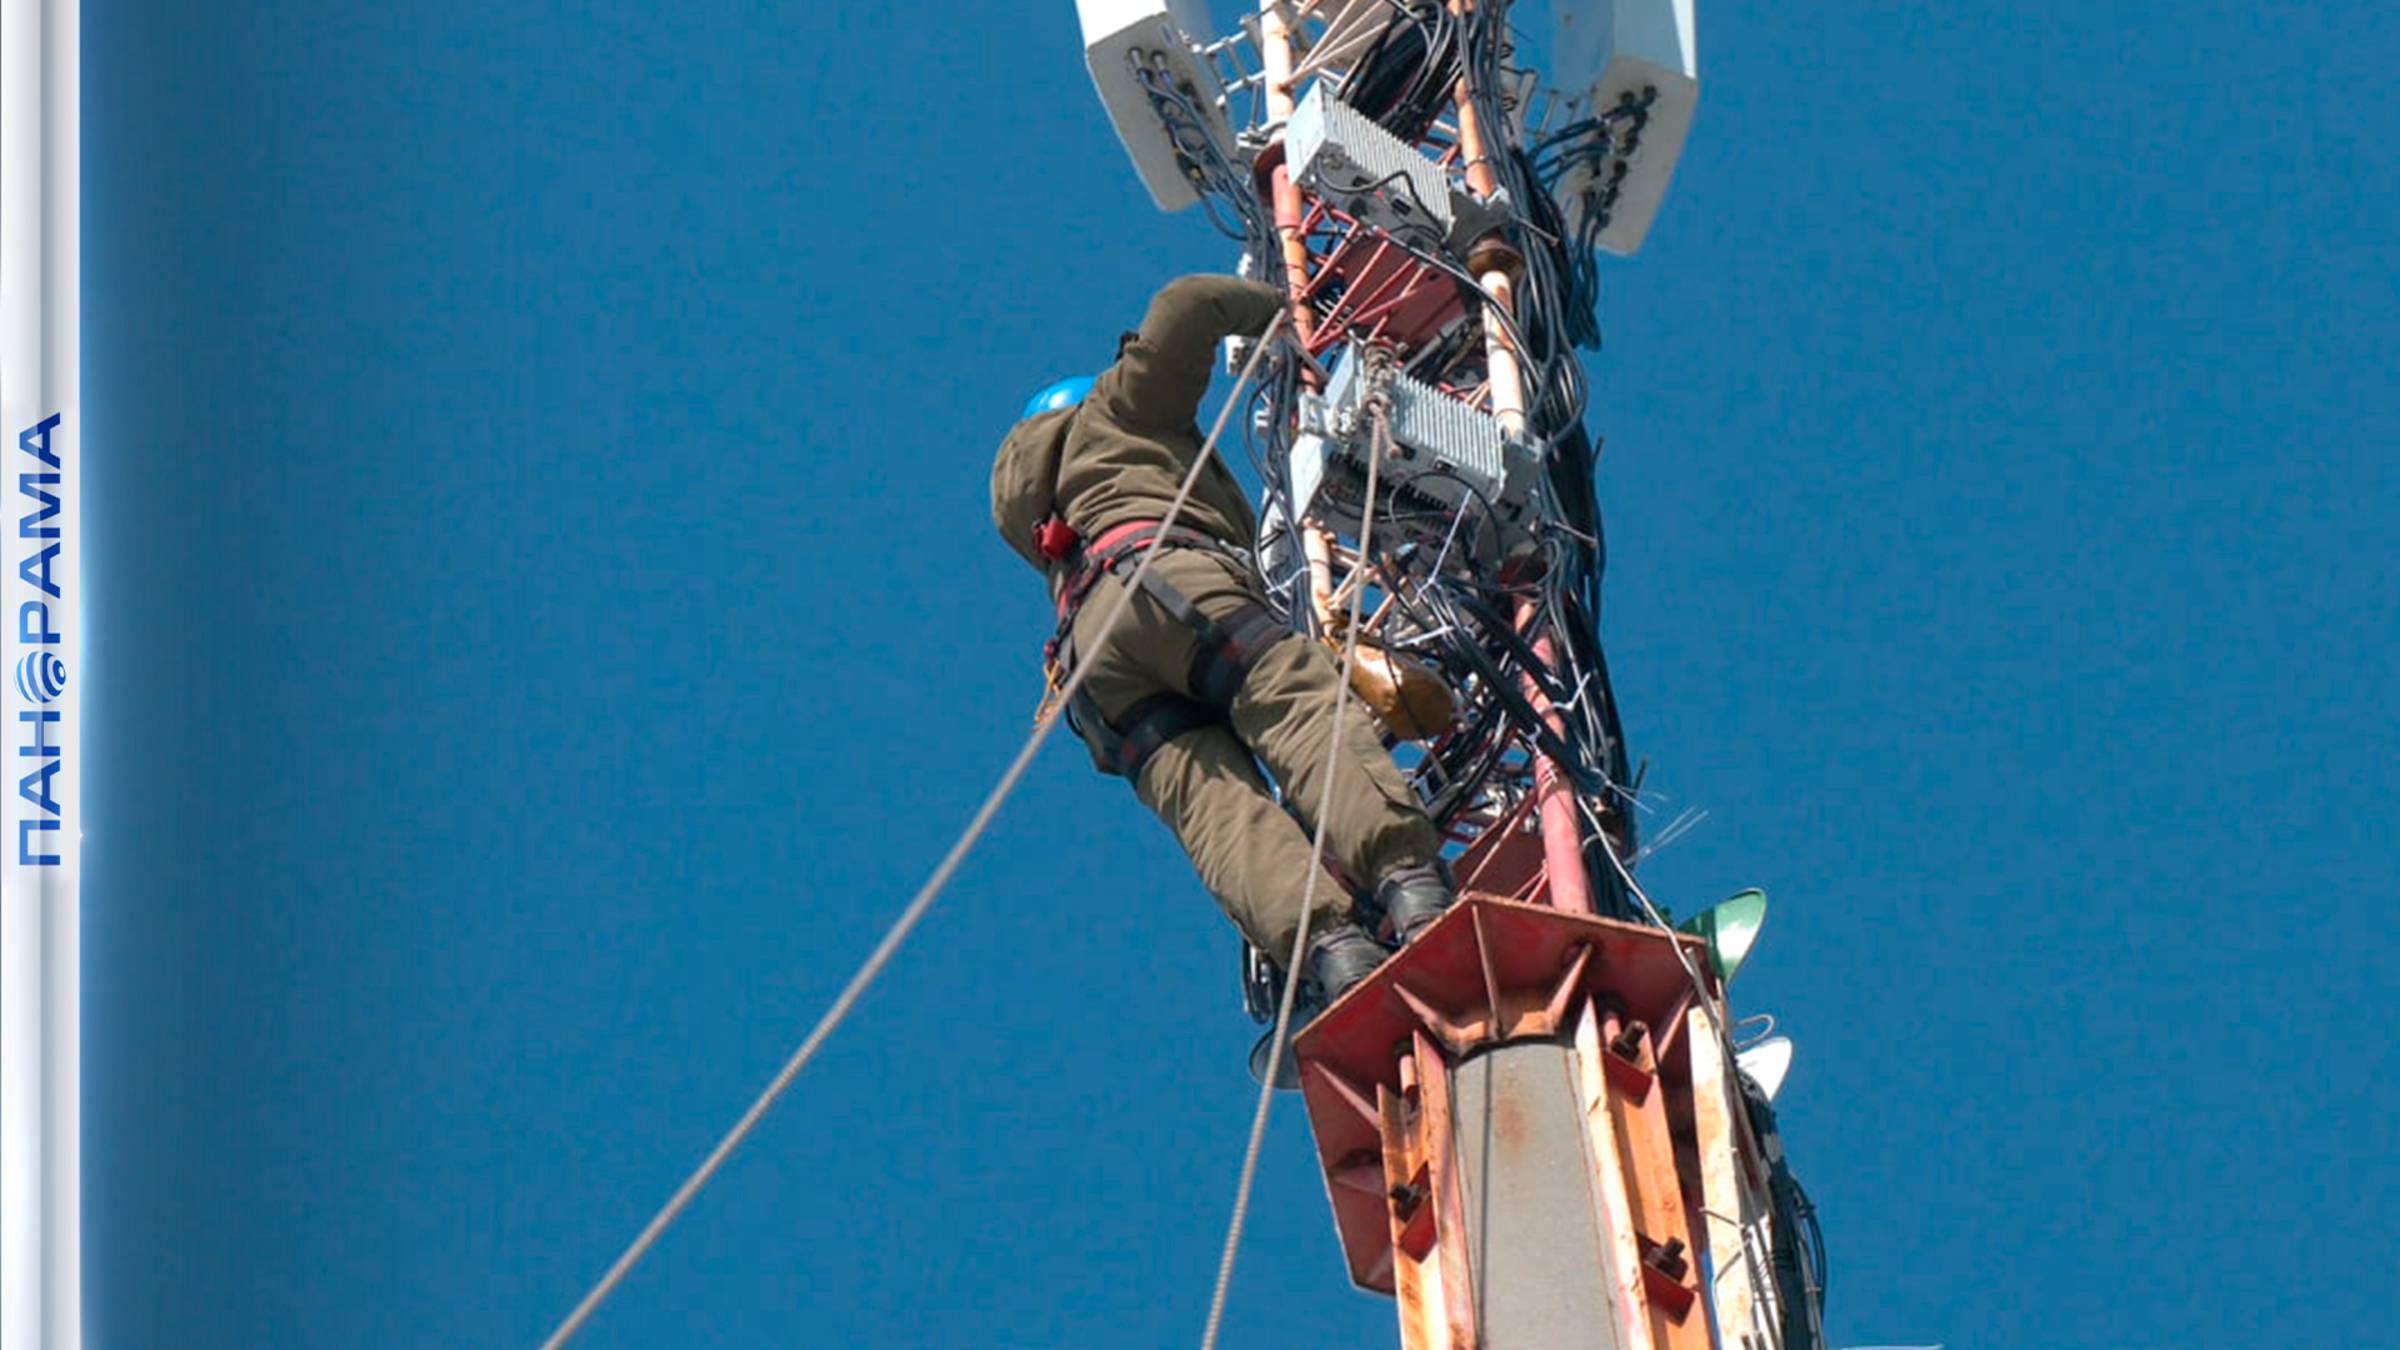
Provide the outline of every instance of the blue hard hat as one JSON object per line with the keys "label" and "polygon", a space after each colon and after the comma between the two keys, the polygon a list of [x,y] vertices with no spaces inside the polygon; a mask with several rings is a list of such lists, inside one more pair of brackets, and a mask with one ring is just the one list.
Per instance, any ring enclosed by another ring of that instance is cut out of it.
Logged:
{"label": "blue hard hat", "polygon": [[1086,375],[1063,379],[1041,390],[1029,400],[1020,416],[1020,420],[1031,418],[1045,412],[1071,407],[1079,403],[1095,384],[1095,377]]}

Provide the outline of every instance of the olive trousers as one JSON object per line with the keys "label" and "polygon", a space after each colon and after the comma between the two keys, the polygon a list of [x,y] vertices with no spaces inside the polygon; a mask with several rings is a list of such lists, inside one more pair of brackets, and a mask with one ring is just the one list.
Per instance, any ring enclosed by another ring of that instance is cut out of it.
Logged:
{"label": "olive trousers", "polygon": [[[1311,834],[1321,822],[1326,854],[1354,884],[1369,889],[1393,869],[1433,862],[1439,855],[1439,836],[1379,741],[1372,713],[1353,697],[1335,722],[1342,682],[1336,660],[1322,644],[1296,634],[1263,652],[1220,723],[1188,731],[1153,753],[1133,785],[1139,797],[1176,835],[1202,882],[1249,941],[1278,962],[1287,962],[1313,872],[1310,931],[1320,934],[1355,917],[1353,896],[1311,853]],[[1077,613],[1073,637],[1078,662],[1090,669],[1084,688],[1112,723],[1139,700],[1164,691],[1190,696],[1189,672],[1200,636],[1144,590],[1133,591],[1129,609],[1104,647],[1098,641],[1101,627],[1128,592],[1114,574],[1100,577]],[[1153,569],[1212,621],[1260,599],[1254,573],[1237,559],[1198,549],[1162,549]],[[1290,813],[1277,801],[1261,766],[1281,787]]]}

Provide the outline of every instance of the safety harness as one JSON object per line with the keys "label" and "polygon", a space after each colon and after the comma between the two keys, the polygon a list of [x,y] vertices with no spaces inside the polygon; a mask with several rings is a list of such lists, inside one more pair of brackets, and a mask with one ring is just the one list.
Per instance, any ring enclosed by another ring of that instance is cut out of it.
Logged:
{"label": "safety harness", "polygon": [[[1111,722],[1087,690],[1079,689],[1065,711],[1070,724],[1092,745],[1109,771],[1134,783],[1151,756],[1175,738],[1205,726],[1224,724],[1232,701],[1265,651],[1295,633],[1261,604],[1248,601],[1221,620],[1210,619],[1154,568],[1142,573],[1137,586],[1196,634],[1198,642],[1186,676],[1191,696],[1164,690],[1140,699]],[[1156,539],[1159,549],[1186,548],[1210,551],[1248,565],[1248,559],[1233,547],[1207,534],[1178,527],[1162,530],[1158,521],[1145,519],[1114,526],[1085,546],[1061,523],[1047,522],[1037,534],[1042,551],[1068,570],[1058,598],[1058,629],[1045,647],[1045,666],[1054,696],[1072,675],[1076,659],[1072,634],[1077,614],[1102,575],[1113,574],[1128,585],[1145,549]]]}

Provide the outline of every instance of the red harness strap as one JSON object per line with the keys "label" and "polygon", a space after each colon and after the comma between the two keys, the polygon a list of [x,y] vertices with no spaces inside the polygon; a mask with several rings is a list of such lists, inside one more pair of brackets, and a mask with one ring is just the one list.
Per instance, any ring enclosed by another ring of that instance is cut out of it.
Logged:
{"label": "red harness strap", "polygon": [[[1060,563],[1070,570],[1057,600],[1057,616],[1062,630],[1072,624],[1073,617],[1100,576],[1112,569],[1125,555],[1144,546],[1160,532],[1161,522],[1154,520],[1133,520],[1109,527],[1096,538],[1073,549]],[[1221,540],[1200,532],[1179,527],[1167,531],[1160,548],[1197,547],[1230,554],[1233,550]],[[1061,523],[1060,528],[1071,536],[1074,530]]]}

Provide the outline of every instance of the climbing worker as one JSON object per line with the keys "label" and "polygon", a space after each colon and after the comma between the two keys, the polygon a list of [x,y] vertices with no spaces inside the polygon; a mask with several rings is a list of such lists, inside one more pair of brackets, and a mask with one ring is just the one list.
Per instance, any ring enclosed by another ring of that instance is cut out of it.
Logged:
{"label": "climbing worker", "polygon": [[[1245,495],[1220,458],[1204,465],[1177,519],[1162,535],[1160,524],[1203,447],[1195,421],[1221,339],[1263,334],[1284,306],[1278,289],[1232,277],[1199,275],[1174,280],[1156,294],[1138,331],[1122,335],[1114,364],[1096,376],[1062,381],[1036,395],[999,450],[992,483],[994,522],[1009,546],[1046,575],[1060,620],[1049,654],[1054,689],[1081,663],[1091,671],[1067,712],[1101,772],[1122,776],[1180,840],[1203,883],[1250,942],[1279,962],[1289,960],[1312,868],[1311,833],[1321,823],[1326,851],[1342,875],[1372,895],[1395,946],[1427,927],[1455,898],[1437,833],[1358,708],[1341,717],[1330,796],[1325,783],[1341,678],[1333,655],[1271,614],[1249,548],[1256,524]],[[1387,949],[1362,927],[1353,891],[1330,874],[1317,876],[1304,961],[1320,1008],[1372,973]],[[1153,539],[1159,550],[1106,645],[1096,639]],[[1299,820],[1272,795],[1262,764]]]}

